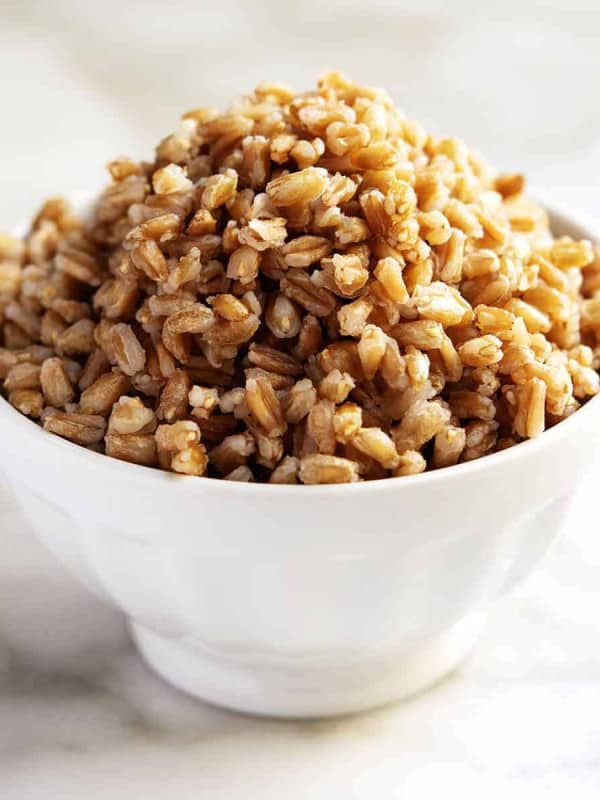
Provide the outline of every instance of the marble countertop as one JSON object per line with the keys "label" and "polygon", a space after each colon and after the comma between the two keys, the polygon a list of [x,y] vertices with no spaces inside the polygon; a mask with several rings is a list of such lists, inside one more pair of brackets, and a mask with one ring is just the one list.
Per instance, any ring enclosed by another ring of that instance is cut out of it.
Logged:
{"label": "marble countertop", "polygon": [[[600,544],[594,500],[598,475],[579,490],[562,536],[535,575],[493,610],[483,638],[472,656],[455,674],[427,693],[399,705],[354,718],[300,723],[257,720],[212,709],[174,692],[147,671],[130,645],[121,616],[85,592],[36,541],[4,488],[0,488],[0,793],[1,800],[121,800],[141,791],[145,798],[336,800],[425,799],[437,797],[595,800],[600,794]],[[589,77],[600,74],[600,10],[595,0],[506,1],[486,7],[474,0],[423,0],[417,4],[375,0],[367,5],[354,0],[210,4],[183,0],[90,4],[75,0],[5,0],[0,6],[0,93],[2,97],[0,226],[18,225],[48,193],[86,191],[102,181],[102,164],[118,152],[149,153],[154,142],[174,125],[180,110],[204,103],[220,103],[268,76],[302,87],[326,67],[339,66],[360,80],[389,86],[402,105],[434,130],[460,134],[503,167],[527,170],[536,186],[552,200],[594,214],[600,193],[600,109]]]}

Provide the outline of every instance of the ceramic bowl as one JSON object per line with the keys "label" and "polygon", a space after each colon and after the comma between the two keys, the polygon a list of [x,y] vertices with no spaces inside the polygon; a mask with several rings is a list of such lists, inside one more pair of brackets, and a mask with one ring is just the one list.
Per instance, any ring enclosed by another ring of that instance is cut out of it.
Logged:
{"label": "ceramic bowl", "polygon": [[[248,484],[178,476],[113,460],[50,435],[0,400],[0,464],[26,517],[46,544],[85,584],[126,615],[135,641],[145,661],[168,682],[207,702],[255,714],[300,717],[354,712],[402,698],[431,685],[459,664],[475,643],[491,603],[529,574],[558,532],[571,495],[600,448],[600,396],[540,437],[479,460],[415,476],[336,486],[287,486]],[[567,214],[553,214],[555,231],[594,239],[593,233]]]}

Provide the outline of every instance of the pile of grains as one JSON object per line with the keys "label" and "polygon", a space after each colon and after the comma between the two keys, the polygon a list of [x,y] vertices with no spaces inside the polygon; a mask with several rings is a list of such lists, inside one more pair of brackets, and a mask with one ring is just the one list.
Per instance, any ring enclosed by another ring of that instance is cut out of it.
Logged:
{"label": "pile of grains", "polygon": [[523,196],[524,179],[520,174],[498,174],[459,140],[431,136],[397,109],[385,91],[355,85],[338,73],[329,73],[312,92],[300,94],[266,82],[223,114],[204,107],[186,113],[177,131],[159,142],[153,164],[120,158],[107,165],[113,180],[84,221],[77,219],[63,200],[51,199],[41,208],[24,240],[0,237],[0,388],[11,404],[50,432],[117,459],[191,475],[276,483],[335,483],[409,475],[474,459],[534,436],[571,414],[600,389],[600,251],[589,242],[552,237],[544,210]]}

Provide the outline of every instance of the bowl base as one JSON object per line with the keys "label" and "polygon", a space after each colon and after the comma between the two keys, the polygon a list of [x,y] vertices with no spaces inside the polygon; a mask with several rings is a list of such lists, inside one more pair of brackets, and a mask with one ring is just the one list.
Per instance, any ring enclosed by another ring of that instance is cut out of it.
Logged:
{"label": "bowl base", "polygon": [[198,645],[158,635],[144,626],[130,622],[132,635],[144,660],[157,674],[174,687],[210,704],[253,715],[294,718],[321,717],[359,712],[406,698],[433,685],[458,666],[472,648],[486,620],[485,612],[468,616],[439,634],[416,641],[408,648],[357,663],[326,666],[277,665],[237,660],[229,654],[216,653]]}

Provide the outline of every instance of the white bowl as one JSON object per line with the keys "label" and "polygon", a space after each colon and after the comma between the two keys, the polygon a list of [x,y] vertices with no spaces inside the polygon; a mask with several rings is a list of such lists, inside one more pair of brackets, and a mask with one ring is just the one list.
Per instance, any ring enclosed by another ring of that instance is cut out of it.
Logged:
{"label": "white bowl", "polygon": [[[89,451],[47,433],[0,400],[0,462],[22,508],[40,537],[81,580],[127,615],[134,638],[146,662],[168,682],[211,703],[257,714],[300,717],[354,712],[404,697],[435,683],[462,660],[476,641],[490,603],[529,573],[557,533],[572,492],[600,448],[600,396],[538,438],[472,462],[416,476],[340,486],[275,486],[183,477],[120,462]],[[554,230],[592,238],[592,233],[564,215],[554,215]]]}

